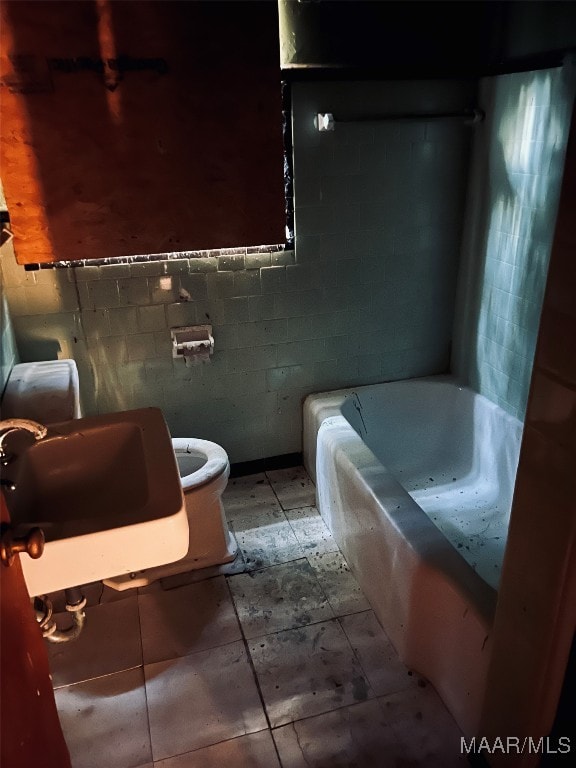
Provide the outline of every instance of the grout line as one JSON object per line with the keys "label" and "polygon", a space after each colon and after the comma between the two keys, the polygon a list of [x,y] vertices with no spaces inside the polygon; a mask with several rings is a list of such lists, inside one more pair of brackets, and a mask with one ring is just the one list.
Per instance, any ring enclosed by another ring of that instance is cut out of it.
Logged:
{"label": "grout line", "polygon": [[368,675],[363,665],[359,655],[354,648],[351,641],[346,632],[345,629],[340,620],[341,617],[338,617],[337,620],[341,630],[351,651],[353,655],[356,659],[359,667],[361,669],[368,687],[372,692],[374,694],[374,698],[377,699],[378,697],[374,689],[373,688]]}
{"label": "grout line", "polygon": [[138,593],[136,594],[137,599],[138,621],[139,631],[140,647],[142,663],[141,665],[142,669],[142,676],[144,696],[146,707],[146,716],[148,728],[148,733],[151,761],[154,757],[151,733],[150,715],[148,701],[148,695],[146,682],[145,665],[144,654],[143,650],[142,629],[140,617],[140,602]]}
{"label": "grout line", "polygon": [[[327,715],[332,712],[362,705],[369,701],[374,701],[380,705],[380,701],[401,691],[392,691],[382,696],[378,696],[372,686],[363,666],[359,655],[355,650],[350,639],[342,625],[342,621],[346,616],[357,615],[374,610],[370,607],[337,615],[327,597],[327,604],[332,608],[334,616],[287,629],[283,629],[250,638],[246,637],[243,625],[240,620],[237,608],[231,588],[230,579],[237,575],[250,574],[256,572],[246,569],[239,573],[225,574],[214,574],[204,579],[180,585],[173,589],[181,589],[224,576],[228,595],[241,633],[241,638],[232,642],[236,643],[241,639],[243,643],[248,663],[250,667],[259,697],[267,726],[257,731],[251,731],[229,739],[224,739],[219,742],[182,753],[196,752],[202,749],[266,730],[270,734],[279,765],[283,766],[274,737],[273,732],[288,725],[294,728],[294,724],[303,721],[308,721],[318,717]],[[250,650],[250,644],[264,638],[268,638],[289,631],[299,630],[325,623],[337,621],[340,629],[346,639],[346,643],[349,647],[366,681],[369,691],[373,694],[372,697],[360,702],[354,702],[333,707],[322,712],[310,715],[302,716],[273,727],[271,724],[262,690],[254,662]],[[84,680],[80,680],[70,684],[58,686],[58,689],[67,688],[94,680],[124,673],[132,670],[141,669],[148,726],[148,734],[151,759],[153,761],[153,755],[150,722],[150,714],[148,706],[143,646],[139,592],[135,590],[131,590],[132,595],[137,599],[139,635],[142,663],[131,667]],[[254,570],[266,570],[304,560],[310,564],[309,555],[305,554],[283,562],[266,565]],[[209,648],[176,657],[181,658],[192,655],[197,652],[205,652],[221,646],[213,646]],[[322,593],[326,596],[325,591],[320,582],[316,572],[313,568],[314,575],[320,586]],[[335,552],[325,554],[339,554],[346,563],[346,559],[338,547]],[[104,594],[104,584],[97,605],[102,605],[101,601]],[[293,529],[286,515],[286,511],[281,507],[283,515]],[[277,496],[267,477],[266,479],[277,499]],[[348,569],[354,578],[354,575],[348,565]],[[432,684],[428,683],[434,692],[435,690]],[[374,614],[380,626],[379,618]],[[365,594],[360,589],[360,594]],[[388,635],[384,632],[385,638]]]}
{"label": "grout line", "polygon": [[[282,762],[278,748],[272,732],[272,728],[266,707],[263,695],[258,677],[250,651],[248,641],[245,635],[244,628],[238,614],[235,602],[228,581],[232,577],[228,577],[226,581],[232,603],[240,628],[246,652],[261,702],[268,727],[274,750],[276,754],[279,766],[282,767]],[[286,516],[285,512],[266,474],[265,475],[266,481],[274,494],[289,525],[290,523]],[[306,559],[305,558],[296,558],[298,559]]]}
{"label": "grout line", "polygon": [[[334,711],[365,703],[366,702],[354,702],[350,704],[344,704],[314,715],[298,718],[276,726],[272,726],[268,714],[255,667],[250,653],[249,642],[254,641],[260,638],[273,636],[289,630],[281,630],[252,638],[248,639],[245,637],[243,625],[240,621],[236,608],[235,602],[228,585],[236,616],[239,623],[245,648],[262,705],[268,727],[279,764],[282,768],[282,763],[278,749],[272,732],[287,725],[292,725],[297,722],[328,714]],[[373,694],[373,698],[368,698],[364,701],[378,701],[378,698],[370,683],[368,678],[343,628],[338,621],[339,617],[335,617],[293,628],[298,629],[332,621],[337,621],[354,656],[357,660],[358,664],[364,675],[368,687]]]}
{"label": "grout line", "polygon": [[266,472],[263,474],[265,474],[266,480],[274,495],[281,509],[285,516],[286,511],[275,489]]}
{"label": "grout line", "polygon": [[292,726],[296,723],[302,722],[316,718],[325,716],[337,711],[350,708],[362,706],[369,702],[375,702],[379,704],[379,700],[395,694],[391,693],[384,696],[378,697],[375,693],[373,698],[368,698],[362,701],[356,701],[346,704],[340,704],[331,709],[311,715],[303,716],[282,724],[274,726],[270,729],[272,732],[288,726]]}
{"label": "grout line", "polygon": [[[271,732],[271,728],[263,728],[257,731],[252,731],[215,742],[181,752],[176,753],[167,757],[161,758],[152,764],[155,766],[159,766],[161,761],[171,761],[177,758],[198,753],[198,752],[212,748],[222,744],[235,741],[266,731]],[[282,767],[281,762],[280,765]]]}
{"label": "grout line", "polygon": [[335,616],[322,619],[305,624],[278,630],[263,634],[248,638],[247,637],[247,642],[253,642],[278,635],[287,632],[295,631],[322,624],[337,621],[341,617]]}
{"label": "grout line", "polygon": [[239,625],[248,662],[250,666],[261,703],[268,729],[271,731],[271,725],[265,703],[261,688],[251,654],[249,649],[248,640],[245,635],[243,626],[240,620],[234,599],[227,578],[226,580],[226,584],[234,612]]}
{"label": "grout line", "polygon": [[273,732],[274,729],[270,728],[270,735],[274,749],[275,752],[277,757],[280,768],[282,768],[283,765],[279,751],[274,737]]}
{"label": "grout line", "polygon": [[75,686],[118,675],[137,669],[143,669],[143,664],[136,664],[122,669],[83,679],[70,683],[66,683],[58,685],[53,685],[53,691],[60,690],[67,688],[71,688]]}

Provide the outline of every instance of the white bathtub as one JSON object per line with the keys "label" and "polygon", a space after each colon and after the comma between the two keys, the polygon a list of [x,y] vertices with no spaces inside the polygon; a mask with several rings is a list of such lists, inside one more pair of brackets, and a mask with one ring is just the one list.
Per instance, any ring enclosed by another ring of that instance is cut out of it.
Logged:
{"label": "white bathtub", "polygon": [[319,509],[404,663],[429,678],[466,735],[476,735],[489,657],[491,627],[507,532],[523,424],[486,399],[445,376],[368,386],[309,396],[304,404],[304,458],[308,471],[316,480]]}

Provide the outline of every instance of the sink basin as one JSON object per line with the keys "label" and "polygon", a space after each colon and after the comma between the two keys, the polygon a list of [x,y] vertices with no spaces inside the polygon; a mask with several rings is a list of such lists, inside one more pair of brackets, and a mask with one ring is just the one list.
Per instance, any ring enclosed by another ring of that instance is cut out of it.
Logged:
{"label": "sink basin", "polygon": [[29,592],[32,596],[165,564],[184,557],[188,549],[188,524],[179,474],[168,431],[160,409],[147,408],[73,420],[49,426],[48,437],[19,452],[2,473],[17,486],[5,493],[15,535],[24,535],[32,526],[41,526],[47,539],[41,559],[33,560],[26,555],[21,556],[21,563]]}

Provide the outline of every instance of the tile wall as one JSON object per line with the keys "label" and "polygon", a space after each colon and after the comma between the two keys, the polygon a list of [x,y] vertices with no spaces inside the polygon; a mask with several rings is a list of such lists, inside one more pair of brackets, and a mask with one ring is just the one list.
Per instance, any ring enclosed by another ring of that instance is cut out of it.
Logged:
{"label": "tile wall", "polygon": [[[391,380],[443,372],[448,369],[468,160],[471,129],[463,121],[369,120],[365,118],[400,113],[438,113],[456,111],[475,104],[475,84],[467,81],[303,83],[293,85],[293,118],[296,250],[297,263],[311,274],[317,269],[333,281],[332,297],[336,306],[345,307],[351,316],[348,328],[342,336],[341,348],[358,358],[357,383]],[[335,132],[317,132],[313,120],[317,112],[332,112],[336,119]]]}
{"label": "tile wall", "polygon": [[[574,680],[566,669],[576,624],[576,478],[574,470],[576,447],[576,310],[573,293],[576,282],[576,221],[576,114],[573,115],[558,214],[529,398],[506,555],[495,622],[492,657],[482,731],[489,739],[500,733],[514,733],[518,735],[551,734],[556,741],[569,733],[573,722],[573,702]],[[561,717],[551,730],[566,670],[565,701]]]}
{"label": "tile wall", "polygon": [[[475,87],[471,82],[295,84],[293,91],[293,112],[296,251],[268,250],[149,262],[28,271],[5,258],[6,289],[22,360],[34,360],[73,356],[79,365],[84,411],[89,414],[146,406],[161,406],[173,436],[196,436],[222,443],[234,463],[300,451],[302,399],[311,392],[442,372],[448,368],[470,132],[461,122],[417,122],[338,125],[334,134],[318,134],[312,120],[318,110],[355,116],[401,110],[436,111],[459,109],[474,103]],[[215,352],[210,363],[189,368],[171,356],[169,327],[210,322],[214,326]]]}
{"label": "tile wall", "polygon": [[[0,247],[0,398],[3,392],[13,366],[18,360],[18,354],[15,341],[14,332],[10,316],[7,300],[4,291],[4,283],[2,269],[2,263],[5,257],[8,258],[13,251],[12,242],[4,237],[5,241]],[[0,180],[0,219],[3,225],[8,216],[7,208],[2,185]]]}
{"label": "tile wall", "polygon": [[6,243],[0,247],[0,395],[4,390],[5,386],[14,364],[18,363],[18,352],[15,339],[13,325],[11,319],[7,300],[4,290],[4,284],[2,268],[2,262],[4,258],[4,254],[9,254],[11,247],[10,243]]}
{"label": "tile wall", "polygon": [[475,133],[454,337],[453,370],[478,391],[520,419],[524,417],[559,196],[574,87],[572,70],[565,68],[519,73],[484,79],[481,83],[479,102],[488,115],[486,121]]}

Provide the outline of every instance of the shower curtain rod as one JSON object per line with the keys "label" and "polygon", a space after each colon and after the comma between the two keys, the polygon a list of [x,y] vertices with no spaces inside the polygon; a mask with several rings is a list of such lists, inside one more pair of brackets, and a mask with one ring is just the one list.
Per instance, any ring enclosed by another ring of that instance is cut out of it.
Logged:
{"label": "shower curtain rod", "polygon": [[385,115],[368,115],[351,119],[338,118],[332,113],[318,113],[315,119],[316,128],[320,131],[328,131],[335,130],[335,123],[347,124],[363,122],[376,122],[422,120],[426,121],[450,119],[461,119],[467,121],[471,125],[479,123],[483,121],[485,117],[484,111],[478,108],[453,112],[437,113],[392,113]]}

